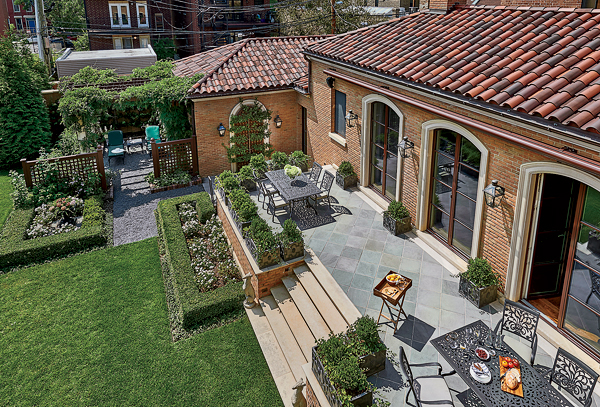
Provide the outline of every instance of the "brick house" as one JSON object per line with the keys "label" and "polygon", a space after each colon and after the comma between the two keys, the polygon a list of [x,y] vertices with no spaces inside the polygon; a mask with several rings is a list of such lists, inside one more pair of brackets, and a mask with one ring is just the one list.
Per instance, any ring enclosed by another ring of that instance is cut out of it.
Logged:
{"label": "brick house", "polygon": [[13,26],[16,30],[25,32],[29,34],[36,34],[36,28],[35,15],[33,5],[29,6],[25,6],[17,4],[12,0],[1,0],[5,3],[8,14],[8,23]]}
{"label": "brick house", "polygon": [[[302,148],[320,164],[336,166],[350,160],[360,177],[359,188],[384,210],[392,199],[401,200],[409,209],[417,235],[450,263],[465,271],[468,258],[484,257],[503,278],[505,298],[524,301],[542,313],[538,332],[553,344],[567,349],[598,370],[600,364],[600,187],[600,9],[499,6],[449,6],[450,2],[429,0],[429,10],[334,37],[288,40],[290,47],[304,46],[308,76],[292,70],[285,81],[269,81],[271,70],[265,68],[275,56],[285,52],[285,39],[247,41],[177,62],[179,74],[204,71],[208,75],[189,92],[194,102],[196,133],[204,174],[215,174],[230,168],[216,128],[221,123],[226,125],[240,97],[258,100],[283,119],[282,128],[273,130],[272,141],[276,148],[287,152]],[[505,193],[498,207],[487,206],[483,190],[495,180]],[[404,136],[415,145],[413,149],[398,149]],[[357,116],[351,128],[345,118],[350,111]]]}

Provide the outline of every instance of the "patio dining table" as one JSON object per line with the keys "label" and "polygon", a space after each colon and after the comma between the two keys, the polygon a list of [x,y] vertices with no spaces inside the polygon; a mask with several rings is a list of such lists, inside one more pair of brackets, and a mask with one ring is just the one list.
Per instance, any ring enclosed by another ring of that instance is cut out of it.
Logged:
{"label": "patio dining table", "polygon": [[[527,363],[508,345],[504,344],[501,350],[496,350],[496,356],[491,356],[488,361],[482,362],[475,354],[474,350],[463,350],[459,347],[452,350],[451,342],[446,339],[447,334],[431,340],[431,343],[434,347],[478,397],[485,406],[496,407],[528,407],[571,406],[573,405],[557,390],[535,369]],[[523,391],[523,397],[505,392],[501,389],[499,356],[506,356],[517,359],[520,365]],[[485,363],[491,372],[492,380],[486,384],[474,380],[470,373],[470,367],[473,362]],[[489,331],[489,327],[481,321],[476,321],[454,331],[458,336],[457,343],[464,343],[467,335],[466,328],[479,329],[481,333],[481,338],[485,338]],[[489,347],[481,346],[488,351]]]}
{"label": "patio dining table", "polygon": [[[308,198],[312,196],[322,193],[318,186],[303,173],[292,180],[285,173],[285,169],[270,171],[265,173],[266,176],[277,190],[284,201],[290,204],[290,212],[292,211],[295,203],[299,201],[305,201],[309,206]],[[313,207],[316,215],[318,211]]]}

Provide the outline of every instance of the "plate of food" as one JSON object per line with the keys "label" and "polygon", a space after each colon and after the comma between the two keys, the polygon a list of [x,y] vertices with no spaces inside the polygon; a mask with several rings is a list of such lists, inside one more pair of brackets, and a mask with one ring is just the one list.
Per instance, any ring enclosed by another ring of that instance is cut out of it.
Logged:
{"label": "plate of food", "polygon": [[489,383],[491,380],[491,373],[489,369],[485,363],[476,362],[471,364],[470,373],[473,379],[482,383]]}
{"label": "plate of food", "polygon": [[518,360],[513,358],[500,356],[499,359],[501,379],[501,389],[504,391],[517,396],[523,397],[523,389],[521,375],[520,364]]}
{"label": "plate of food", "polygon": [[386,276],[386,278],[387,282],[392,285],[396,285],[404,280],[402,276],[398,274],[393,273]]}
{"label": "plate of food", "polygon": [[478,358],[484,361],[485,361],[489,360],[490,356],[490,354],[486,349],[479,347],[478,346],[475,350],[475,353]]}

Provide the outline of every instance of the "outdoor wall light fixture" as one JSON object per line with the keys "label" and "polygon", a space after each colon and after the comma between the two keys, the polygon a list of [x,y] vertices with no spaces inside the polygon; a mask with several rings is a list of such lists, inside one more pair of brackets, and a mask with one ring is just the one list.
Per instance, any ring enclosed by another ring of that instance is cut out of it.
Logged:
{"label": "outdoor wall light fixture", "polygon": [[220,136],[223,137],[225,135],[226,129],[225,127],[221,122],[217,129],[219,133]]}
{"label": "outdoor wall light fixture", "polygon": [[282,122],[282,120],[278,114],[274,119],[274,122],[276,126],[276,128],[281,128]]}
{"label": "outdoor wall light fixture", "polygon": [[351,110],[349,110],[349,111],[345,117],[347,127],[355,127],[357,119],[358,119],[358,115],[356,114]]}
{"label": "outdoor wall light fixture", "polygon": [[331,88],[335,87],[334,86],[334,84],[335,78],[331,77],[327,77],[326,80],[327,86]]}
{"label": "outdoor wall light fixture", "polygon": [[489,185],[483,190],[485,198],[486,204],[490,207],[495,208],[500,206],[501,202],[505,195],[505,188],[498,186],[498,181],[494,179],[490,185]]}
{"label": "outdoor wall light fixture", "polygon": [[399,143],[398,147],[399,151],[399,155],[403,158],[407,158],[411,157],[411,152],[414,148],[414,142],[410,141],[409,141],[407,136],[404,136],[402,141]]}

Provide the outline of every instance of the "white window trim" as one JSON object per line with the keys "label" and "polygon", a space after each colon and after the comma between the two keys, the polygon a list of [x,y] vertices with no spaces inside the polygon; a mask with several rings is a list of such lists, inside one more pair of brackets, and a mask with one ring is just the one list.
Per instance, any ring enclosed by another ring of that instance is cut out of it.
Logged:
{"label": "white window trim", "polygon": [[[371,130],[371,103],[380,102],[386,105],[396,113],[399,117],[399,140],[402,140],[404,127],[404,116],[396,104],[390,99],[384,96],[377,94],[370,94],[362,98],[362,122],[361,163],[360,178],[361,186],[368,187],[370,178],[369,169],[370,146]],[[400,161],[397,170],[396,178],[397,182],[396,189],[396,200],[400,200],[401,193],[403,158],[399,157]]]}
{"label": "white window trim", "polygon": [[15,4],[13,0],[13,12],[20,13],[21,11],[20,6],[19,4]]}
{"label": "white window trim", "polygon": [[[111,24],[111,28],[131,28],[131,20],[129,4],[127,3],[108,3],[109,11],[109,15]],[[112,7],[117,5],[119,13],[118,16],[119,24],[114,24],[112,12]],[[122,19],[120,11],[122,6],[125,6],[127,11],[127,16],[128,24],[124,24],[122,23]]]}
{"label": "white window trim", "polygon": [[141,48],[142,48],[141,43],[142,45],[142,39],[146,39],[147,40],[147,44],[150,45],[150,36],[148,35],[141,35],[140,37],[139,35],[140,47]]}
{"label": "white window trim", "polygon": [[[21,17],[17,17],[13,18],[15,19],[15,27],[19,30],[24,30],[25,28],[25,26],[23,24],[23,18]],[[17,20],[21,21],[21,28],[19,29],[17,25]]]}
{"label": "white window trim", "polygon": [[484,202],[483,190],[486,184],[488,164],[489,151],[477,137],[465,128],[447,120],[432,120],[422,124],[421,147],[418,194],[417,197],[417,218],[415,223],[417,230],[424,231],[428,228],[427,219],[428,219],[431,183],[431,173],[434,135],[434,131],[438,129],[447,129],[456,132],[460,134],[474,144],[481,153],[478,187],[473,232],[473,237],[470,256],[473,258],[477,257],[482,230]]}
{"label": "white window trim", "polygon": [[[146,3],[136,3],[136,19],[138,27],[149,27],[149,21],[148,8]],[[139,17],[140,12],[140,8],[144,8],[144,13],[146,17],[146,23],[144,24],[141,23]]]}

